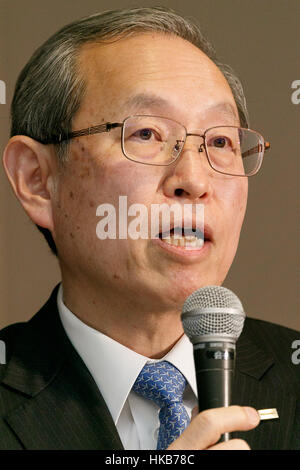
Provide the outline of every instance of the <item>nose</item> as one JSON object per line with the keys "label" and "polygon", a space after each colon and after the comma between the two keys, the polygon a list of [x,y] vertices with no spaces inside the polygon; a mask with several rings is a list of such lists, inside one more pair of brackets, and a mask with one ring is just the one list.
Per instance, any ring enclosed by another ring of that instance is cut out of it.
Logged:
{"label": "nose", "polygon": [[164,192],[167,197],[179,197],[194,201],[205,198],[207,199],[211,191],[211,170],[206,157],[203,137],[198,134],[188,134],[189,139],[187,138],[180,156],[176,162],[169,167],[172,171],[167,177],[164,182]]}

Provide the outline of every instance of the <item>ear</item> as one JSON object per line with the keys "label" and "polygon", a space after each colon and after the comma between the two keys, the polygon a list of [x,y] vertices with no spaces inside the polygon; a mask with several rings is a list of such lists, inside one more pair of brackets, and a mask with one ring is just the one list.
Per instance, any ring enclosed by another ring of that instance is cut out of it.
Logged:
{"label": "ear", "polygon": [[5,149],[3,157],[3,165],[9,180],[17,197],[31,220],[36,224],[42,227],[47,228],[53,233],[53,229],[52,200],[54,196],[54,190],[55,170],[56,166],[55,162],[56,158],[50,147],[42,144],[26,136],[18,135],[10,139]]}

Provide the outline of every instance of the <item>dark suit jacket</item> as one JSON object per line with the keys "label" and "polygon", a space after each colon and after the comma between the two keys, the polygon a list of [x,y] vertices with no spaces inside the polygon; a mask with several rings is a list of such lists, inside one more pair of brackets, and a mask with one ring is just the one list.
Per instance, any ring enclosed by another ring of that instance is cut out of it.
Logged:
{"label": "dark suit jacket", "polygon": [[[36,315],[27,323],[18,323],[7,327],[0,332],[0,339],[6,342],[7,361],[5,365],[0,365],[0,449],[87,449],[122,450],[122,445],[117,431],[107,407],[92,377],[81,359],[67,338],[59,318],[56,301],[57,286],[48,301]],[[300,449],[300,365],[293,365],[291,359],[292,350],[291,345],[295,339],[300,339],[300,333],[272,324],[247,318],[243,332],[237,344],[237,359],[233,403],[253,406],[257,409],[277,408],[280,419],[262,422],[256,429],[245,433],[235,433],[234,437],[241,437],[247,440],[252,449]]]}

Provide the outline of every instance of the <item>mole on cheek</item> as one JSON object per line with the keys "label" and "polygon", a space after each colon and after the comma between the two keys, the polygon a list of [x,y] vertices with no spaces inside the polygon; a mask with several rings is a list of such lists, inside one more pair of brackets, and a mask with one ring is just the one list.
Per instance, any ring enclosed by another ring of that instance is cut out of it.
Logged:
{"label": "mole on cheek", "polygon": [[72,191],[70,191],[69,195],[71,199],[74,199],[74,195]]}

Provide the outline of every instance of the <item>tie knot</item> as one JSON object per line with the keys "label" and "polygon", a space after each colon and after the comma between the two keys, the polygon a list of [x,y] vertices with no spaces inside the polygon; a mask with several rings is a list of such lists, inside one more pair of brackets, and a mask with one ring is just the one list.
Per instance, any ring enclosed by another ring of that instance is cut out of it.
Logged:
{"label": "tie knot", "polygon": [[134,391],[145,398],[153,401],[161,408],[165,406],[170,406],[176,403],[182,402],[182,397],[187,383],[185,378],[177,368],[167,361],[160,361],[162,362],[151,363],[147,363],[142,370],[136,380],[133,386]]}

